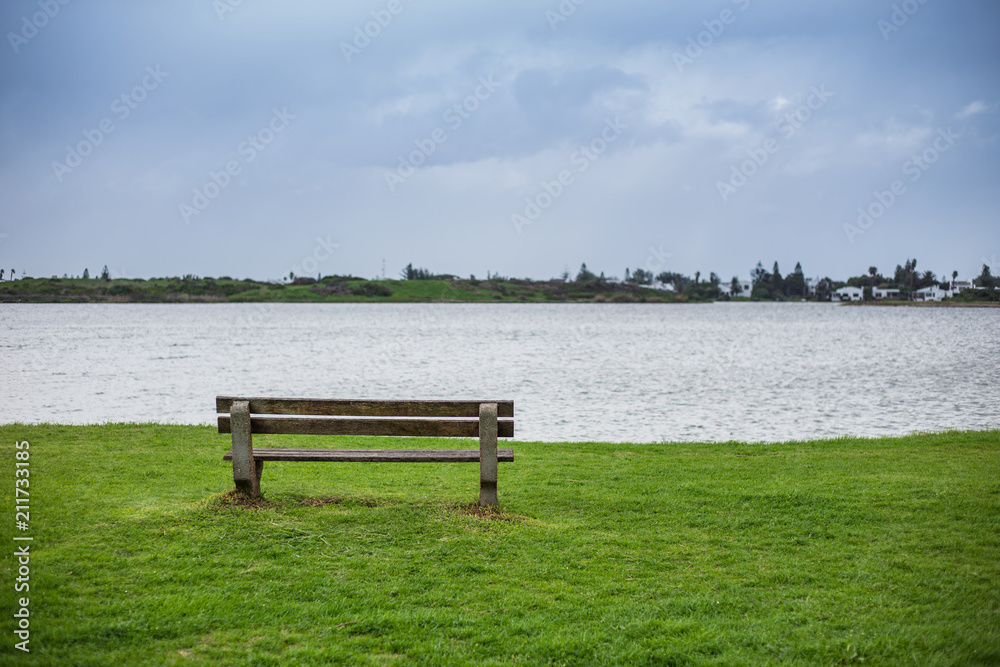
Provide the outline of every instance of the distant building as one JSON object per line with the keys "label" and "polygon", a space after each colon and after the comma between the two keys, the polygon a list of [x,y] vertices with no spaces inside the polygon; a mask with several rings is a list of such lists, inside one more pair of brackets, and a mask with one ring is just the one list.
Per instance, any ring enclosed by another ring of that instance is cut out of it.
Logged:
{"label": "distant building", "polygon": [[671,283],[665,283],[655,280],[648,286],[653,289],[670,292],[676,292],[675,284]]}
{"label": "distant building", "polygon": [[952,295],[959,293],[964,290],[973,288],[972,282],[968,281],[954,281],[951,285],[951,289]]}
{"label": "distant building", "polygon": [[886,299],[900,299],[900,290],[894,288],[882,287],[877,287],[873,289],[873,298],[877,300]]}
{"label": "distant building", "polygon": [[845,286],[835,291],[836,296],[842,301],[859,301],[863,300],[863,291],[861,288],[849,286]]}
{"label": "distant building", "polygon": [[822,282],[822,278],[817,277],[815,278],[805,278],[805,284],[808,297],[816,296],[817,290],[818,285]]}
{"label": "distant building", "polygon": [[914,295],[914,299],[920,301],[940,301],[951,296],[952,294],[950,290],[941,289],[940,285],[933,285],[916,291]]}
{"label": "distant building", "polygon": [[956,280],[949,283],[943,283],[948,285],[948,289],[944,289],[940,284],[923,288],[914,293],[914,299],[924,301],[940,301],[947,298],[951,298],[965,290],[970,289],[975,289],[973,283],[969,281],[962,281]]}
{"label": "distant building", "polygon": [[753,286],[751,280],[738,279],[738,283],[740,288],[739,292],[733,292],[731,282],[720,284],[720,290],[731,297],[749,298],[751,295]]}

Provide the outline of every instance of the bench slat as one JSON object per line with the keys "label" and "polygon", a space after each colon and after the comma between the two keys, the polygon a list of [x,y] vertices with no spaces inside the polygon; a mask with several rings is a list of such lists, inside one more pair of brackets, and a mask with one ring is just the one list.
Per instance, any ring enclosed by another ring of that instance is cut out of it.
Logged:
{"label": "bench slat", "polygon": [[[338,462],[478,462],[480,457],[479,449],[455,449],[435,450],[417,449],[305,449],[255,448],[253,452],[255,461],[315,461]],[[497,449],[499,462],[513,462],[513,449]],[[224,460],[232,460],[232,450],[224,456]]]}
{"label": "bench slat", "polygon": [[217,413],[228,413],[234,401],[249,400],[251,414],[274,414],[339,416],[454,417],[478,417],[480,403],[498,403],[498,417],[513,418],[513,400],[454,401],[450,400],[350,400],[295,398],[242,397],[217,396]]}
{"label": "bench slat", "polygon": [[[336,418],[251,417],[251,433],[256,434],[349,435],[451,437],[467,437],[474,438],[479,436],[479,420],[372,418],[368,419]],[[513,420],[498,420],[498,437],[513,438]],[[218,416],[218,433],[231,433],[231,418],[227,415]]]}

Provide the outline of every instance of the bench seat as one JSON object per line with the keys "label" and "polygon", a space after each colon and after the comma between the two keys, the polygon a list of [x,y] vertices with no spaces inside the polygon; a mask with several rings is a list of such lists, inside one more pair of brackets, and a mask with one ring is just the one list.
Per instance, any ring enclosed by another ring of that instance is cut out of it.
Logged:
{"label": "bench seat", "polygon": [[[234,483],[238,492],[254,498],[260,495],[260,483],[264,462],[381,462],[388,463],[455,462],[478,463],[480,471],[479,504],[485,507],[498,507],[497,488],[498,462],[513,462],[513,449],[497,449],[497,439],[514,437],[513,400],[372,400],[217,396],[218,433],[231,435],[231,449],[222,459],[232,462]],[[399,437],[479,438],[479,449],[361,449],[253,448],[252,434],[283,435],[341,435]]]}
{"label": "bench seat", "polygon": [[[321,449],[309,448],[303,449],[281,448],[253,448],[254,459],[258,461],[299,461],[356,462],[480,462],[480,449],[446,449],[438,450],[416,449]],[[514,462],[513,449],[497,449],[497,458],[498,462]],[[228,461],[232,461],[232,449],[223,458]]]}

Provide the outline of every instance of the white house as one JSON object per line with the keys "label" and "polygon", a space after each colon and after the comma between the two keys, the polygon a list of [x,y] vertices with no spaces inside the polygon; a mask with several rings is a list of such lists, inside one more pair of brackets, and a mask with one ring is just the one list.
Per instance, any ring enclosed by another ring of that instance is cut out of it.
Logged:
{"label": "white house", "polygon": [[893,288],[887,288],[875,287],[873,290],[873,298],[877,300],[880,299],[900,299],[900,290]]}
{"label": "white house", "polygon": [[919,301],[940,301],[953,295],[951,291],[942,289],[939,285],[933,285],[916,291],[914,298]]}
{"label": "white house", "polygon": [[674,283],[665,283],[655,280],[647,287],[654,289],[670,292],[676,292],[676,288]]}
{"label": "white house", "polygon": [[863,298],[863,291],[861,288],[849,286],[845,286],[835,291],[835,293],[841,301],[861,301]]}
{"label": "white house", "polygon": [[968,281],[959,281],[955,280],[951,285],[952,296],[964,290],[973,288],[972,282]]}
{"label": "white house", "polygon": [[738,283],[740,288],[739,292],[734,292],[732,289],[732,285],[731,281],[727,283],[725,282],[720,285],[720,289],[725,293],[728,293],[730,297],[750,298],[753,288],[752,281],[743,279],[738,279]]}

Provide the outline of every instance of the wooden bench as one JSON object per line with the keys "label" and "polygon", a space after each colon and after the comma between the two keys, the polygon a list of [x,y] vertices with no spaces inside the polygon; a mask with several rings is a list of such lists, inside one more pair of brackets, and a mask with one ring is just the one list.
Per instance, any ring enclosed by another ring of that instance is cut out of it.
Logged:
{"label": "wooden bench", "polygon": [[[222,458],[232,461],[234,482],[238,490],[254,498],[260,494],[260,481],[264,461],[397,462],[478,462],[480,466],[480,506],[498,506],[497,485],[498,462],[513,462],[513,449],[497,449],[497,438],[513,438],[513,401],[424,401],[404,400],[394,401],[243,397],[217,396],[218,433],[232,433],[232,450]],[[251,436],[255,434],[276,434],[456,437],[479,438],[479,449],[327,449],[253,448]]]}

